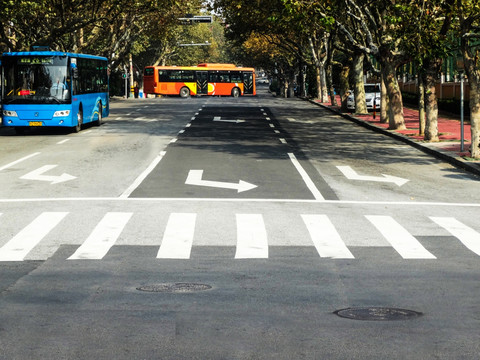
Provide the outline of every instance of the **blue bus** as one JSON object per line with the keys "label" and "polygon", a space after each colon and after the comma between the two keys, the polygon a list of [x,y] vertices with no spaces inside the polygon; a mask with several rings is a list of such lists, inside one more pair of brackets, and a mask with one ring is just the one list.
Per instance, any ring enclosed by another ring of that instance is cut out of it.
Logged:
{"label": "blue bus", "polygon": [[107,59],[103,57],[63,52],[45,51],[32,51],[30,52],[15,52],[3,53],[1,60],[2,72],[1,100],[2,104],[2,125],[8,127],[14,127],[17,133],[23,133],[25,129],[35,127],[69,127],[76,132],[80,131],[83,124],[93,122],[100,126],[104,117],[109,116],[109,82],[107,69],[108,65]]}

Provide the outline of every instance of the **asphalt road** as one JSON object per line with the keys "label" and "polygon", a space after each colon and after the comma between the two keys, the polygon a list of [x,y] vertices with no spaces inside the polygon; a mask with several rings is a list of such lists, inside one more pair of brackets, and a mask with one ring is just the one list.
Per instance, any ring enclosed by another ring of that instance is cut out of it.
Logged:
{"label": "asphalt road", "polygon": [[[372,132],[300,99],[276,99],[262,89],[255,98],[176,98],[119,100],[111,103],[111,115],[101,127],[88,127],[76,135],[62,130],[36,129],[20,137],[7,128],[0,133],[0,359],[355,359],[478,359],[480,354],[480,271],[479,178],[383,135]],[[349,308],[355,319],[340,317],[334,312]]]}

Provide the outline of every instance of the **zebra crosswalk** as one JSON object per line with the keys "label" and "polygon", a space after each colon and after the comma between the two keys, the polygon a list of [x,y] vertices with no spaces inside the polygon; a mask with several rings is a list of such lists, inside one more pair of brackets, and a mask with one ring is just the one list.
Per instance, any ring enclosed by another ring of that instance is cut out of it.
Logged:
{"label": "zebra crosswalk", "polygon": [[[75,214],[67,212],[42,212],[12,236],[11,231],[2,231],[2,215],[0,212],[0,262],[8,262],[30,260],[35,253],[35,259],[46,260],[51,255],[52,251],[39,252],[43,241],[52,241],[52,237],[59,237],[58,233],[52,234],[57,227],[75,218]],[[222,235],[218,229],[212,230],[209,246],[235,246],[234,259],[269,259],[269,247],[279,245],[274,233],[266,230],[275,225],[275,219],[265,214],[234,214],[234,225],[237,233]],[[288,244],[283,243],[279,246],[310,246],[319,258],[338,259],[356,259],[354,247],[345,241],[343,229],[337,227],[327,214],[298,214],[289,218],[310,237],[289,235]],[[153,236],[158,247],[156,259],[190,259],[193,246],[208,246],[200,240],[199,222],[205,221],[204,216],[196,213],[169,213],[166,225],[156,226]],[[91,260],[101,260],[106,256],[127,228],[134,227],[133,212],[106,212],[100,220],[82,224],[88,228],[84,234],[89,234],[67,259],[72,261]],[[358,215],[365,220],[365,228],[360,230],[381,238],[403,259],[416,259],[433,260],[437,259],[436,248],[432,248],[431,244],[422,244],[422,240],[429,236],[416,236],[410,233],[405,226],[390,215]],[[445,237],[476,256],[480,256],[480,232],[453,217],[433,217],[427,217],[429,223],[427,229],[435,226],[435,230],[430,237]],[[69,243],[65,240],[73,237],[62,233],[61,239],[57,239],[54,246],[69,245],[78,245],[78,241]],[[138,238],[122,239],[122,245],[138,245]],[[225,238],[236,240],[234,244],[226,243]],[[373,248],[379,246],[377,242],[369,246]],[[221,229],[226,232],[235,230]],[[62,232],[66,231],[64,224]]]}

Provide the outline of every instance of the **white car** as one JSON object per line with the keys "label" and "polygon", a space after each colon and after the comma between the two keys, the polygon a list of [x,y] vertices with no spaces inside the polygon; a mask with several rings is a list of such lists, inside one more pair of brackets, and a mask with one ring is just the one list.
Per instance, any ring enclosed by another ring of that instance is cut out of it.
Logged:
{"label": "white car", "polygon": [[258,77],[257,80],[258,83],[261,84],[269,84],[269,79],[266,77]]}
{"label": "white car", "polygon": [[[374,110],[374,100],[375,102],[375,109],[380,109],[381,99],[381,95],[380,84],[364,84],[365,92],[366,104],[367,110]],[[355,102],[353,90],[347,98],[347,108],[350,110],[355,110]]]}

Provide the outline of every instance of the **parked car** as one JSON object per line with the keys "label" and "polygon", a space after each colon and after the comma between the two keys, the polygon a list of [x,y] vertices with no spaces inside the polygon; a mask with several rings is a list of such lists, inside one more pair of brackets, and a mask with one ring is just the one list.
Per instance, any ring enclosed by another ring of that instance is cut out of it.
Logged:
{"label": "parked car", "polygon": [[[374,100],[375,102],[375,109],[380,109],[381,99],[381,95],[380,84],[364,84],[365,92],[366,104],[367,110],[374,110]],[[355,110],[355,102],[353,90],[347,98],[347,108],[350,110]]]}
{"label": "parked car", "polygon": [[258,77],[257,79],[257,83],[262,84],[269,84],[269,79],[266,77]]}

